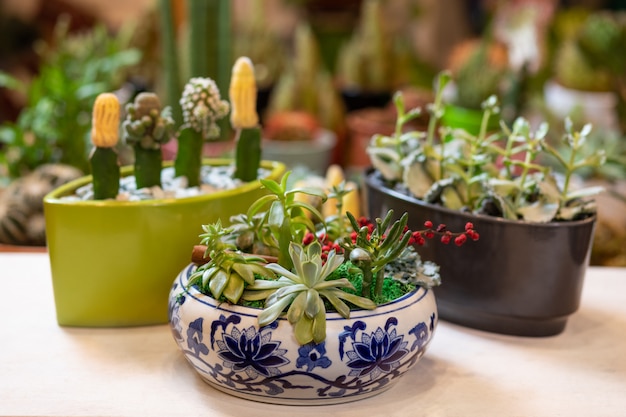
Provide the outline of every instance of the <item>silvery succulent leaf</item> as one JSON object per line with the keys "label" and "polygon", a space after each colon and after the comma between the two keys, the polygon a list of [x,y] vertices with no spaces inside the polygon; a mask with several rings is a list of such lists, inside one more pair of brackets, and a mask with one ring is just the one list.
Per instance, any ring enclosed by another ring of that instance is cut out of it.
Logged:
{"label": "silvery succulent leaf", "polygon": [[520,214],[525,221],[537,223],[548,223],[555,217],[559,207],[558,203],[550,203],[540,200],[529,205],[518,208],[517,212]]}
{"label": "silvery succulent leaf", "polygon": [[431,188],[434,182],[434,179],[426,169],[425,164],[416,160],[414,160],[407,165],[404,171],[403,180],[405,184],[412,194],[419,198],[423,198]]}
{"label": "silvery succulent leaf", "polygon": [[605,188],[601,186],[594,186],[592,187],[588,187],[572,191],[567,194],[567,201],[591,196],[599,194],[605,191]]}
{"label": "silvery succulent leaf", "polygon": [[386,148],[368,148],[367,152],[373,167],[380,172],[385,179],[389,181],[394,181],[402,179],[403,168],[400,163],[400,158],[398,153],[394,150]]}

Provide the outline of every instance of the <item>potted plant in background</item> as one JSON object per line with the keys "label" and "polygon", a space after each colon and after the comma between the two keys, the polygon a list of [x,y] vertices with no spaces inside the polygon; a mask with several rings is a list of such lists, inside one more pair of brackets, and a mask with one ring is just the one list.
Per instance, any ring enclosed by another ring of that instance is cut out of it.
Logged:
{"label": "potted plant in background", "polygon": [[[271,93],[265,120],[271,137],[281,130],[293,130],[293,118],[297,116],[302,120],[307,120],[304,132],[308,130],[313,134],[311,139],[301,140],[296,143],[266,137],[264,143],[264,152],[268,152],[272,157],[285,163],[307,161],[307,158],[317,157],[308,161],[305,165],[320,174],[332,163],[336,163],[343,158],[345,147],[345,124],[344,119],[345,111],[339,95],[334,87],[331,75],[322,65],[318,44],[310,27],[306,22],[301,22],[296,28],[294,35],[293,53]],[[317,123],[319,129],[305,129]],[[315,122],[310,121],[313,117]]]}
{"label": "potted plant in background", "polygon": [[251,59],[255,67],[255,73],[257,84],[257,112],[263,123],[272,89],[277,82],[286,64],[286,50],[278,34],[271,26],[267,17],[268,13],[265,8],[268,4],[261,0],[255,0],[242,11],[242,15],[239,22],[234,23],[235,28],[233,34],[233,48],[234,56],[246,56]]}
{"label": "potted plant in background", "polygon": [[394,91],[408,82],[407,63],[410,55],[407,48],[403,49],[397,39],[393,37],[385,23],[383,12],[383,3],[379,0],[367,0],[362,2],[359,21],[350,39],[340,48],[337,59],[336,80],[348,112],[370,107],[383,107],[388,104]]}
{"label": "potted plant in background", "polygon": [[[365,177],[369,216],[375,216],[391,208],[455,228],[471,221],[486,238],[456,256],[444,255],[436,246],[426,245],[422,253],[424,258],[438,263],[447,283],[437,290],[440,318],[472,327],[502,333],[531,336],[545,336],[562,332],[568,317],[578,308],[584,275],[588,264],[596,216],[592,195],[601,191],[597,188],[574,190],[572,186],[574,172],[584,167],[601,165],[605,159],[602,152],[586,154],[583,146],[591,128],[588,124],[580,131],[575,131],[567,120],[563,140],[569,151],[563,155],[547,140],[548,126],[542,123],[535,132],[526,120],[518,118],[511,128],[501,122],[501,130],[487,134],[487,121],[498,109],[496,97],[485,100],[481,127],[477,136],[464,130],[438,126],[443,110],[441,91],[449,80],[449,74],[444,72],[438,77],[435,103],[429,107],[431,117],[427,131],[401,132],[402,125],[420,113],[419,109],[405,110],[401,96],[395,98],[398,109],[398,128],[392,136],[374,136],[368,150],[374,167]],[[549,165],[544,165],[546,155],[553,158],[562,166],[562,176],[557,179]]]}
{"label": "potted plant in background", "polygon": [[[257,175],[279,180],[284,171],[284,164],[265,161],[260,163],[260,128],[256,126],[238,129],[237,146],[246,147],[246,152],[239,152],[234,160],[205,160],[202,167],[200,149],[204,138],[218,136],[216,121],[228,113],[228,102],[221,100],[215,83],[209,78],[193,78],[185,89],[181,102],[186,120],[179,133],[180,147],[176,161],[165,163],[162,172],[160,168],[160,146],[169,138],[172,124],[168,110],[161,109],[157,98],[152,95],[140,95],[128,108],[128,116],[123,125],[128,141],[137,149],[136,169],[130,166],[120,169],[113,147],[118,138],[120,106],[115,96],[106,94],[94,109],[92,140],[95,146],[91,159],[93,174],[69,183],[48,194],[44,200],[46,227],[58,321],[61,325],[82,326],[121,326],[163,323],[167,321],[167,297],[172,277],[183,268],[186,249],[196,241],[197,233],[194,224],[221,219],[226,222],[232,210],[242,209],[266,193],[257,179]],[[237,100],[246,90],[255,92],[253,71],[249,60],[233,67],[233,80],[243,73],[248,84],[244,91],[234,90],[232,100]],[[92,182],[97,199],[70,197],[78,191],[89,194]],[[156,182],[165,178],[178,193],[154,186]],[[120,189],[135,189],[134,197],[117,196]],[[205,186],[200,179],[208,176],[214,179]],[[135,177],[146,187],[137,189]],[[201,187],[208,187],[208,193],[199,191]],[[188,183],[200,186],[185,188]]]}
{"label": "potted plant in background", "polygon": [[[204,225],[201,246],[195,248],[195,260],[176,277],[170,296],[170,323],[174,338],[192,366],[207,383],[229,394],[262,402],[300,405],[340,403],[368,397],[387,390],[420,359],[433,335],[437,322],[436,304],[430,286],[439,282],[438,268],[430,262],[422,262],[412,244],[420,244],[437,233],[428,221],[421,232],[408,231],[406,214],[394,222],[392,212],[372,222],[356,218],[342,208],[347,191],[341,183],[327,194],[316,188],[289,188],[287,173],[281,181],[260,180],[270,193],[251,204],[245,212],[233,216],[231,226],[224,228],[220,222]],[[469,224],[464,233],[440,232],[443,239],[461,241],[466,234],[478,236]],[[336,201],[338,214],[324,218],[318,206]],[[300,198],[302,194],[315,197],[319,204],[311,204]]]}
{"label": "potted plant in background", "polygon": [[[455,47],[449,58],[449,66],[452,77],[451,82],[447,84],[446,89],[443,93],[445,103],[444,112],[441,118],[441,123],[447,126],[464,129],[474,134],[480,130],[483,114],[481,103],[491,95],[503,96],[508,78],[513,76],[513,72],[509,66],[507,49],[503,44],[487,37],[482,39],[466,41]],[[499,125],[499,117],[492,115],[487,124],[489,130],[497,130]]]}
{"label": "potted plant in background", "polygon": [[42,200],[44,195],[60,185],[85,174],[88,170],[88,148],[89,116],[94,100],[99,93],[116,90],[123,94],[132,94],[128,74],[139,61],[141,56],[139,51],[129,46],[129,30],[120,30],[116,35],[112,36],[102,24],[85,31],[70,33],[70,19],[62,16],[55,24],[53,36],[49,43],[39,42],[38,47],[40,62],[37,75],[27,84],[0,70],[0,87],[7,87],[24,97],[25,103],[15,122],[4,122],[0,128],[0,243],[8,245],[11,251],[17,248],[45,251],[45,226]]}
{"label": "potted plant in background", "polygon": [[597,128],[609,131],[623,131],[625,127],[622,122],[626,100],[626,77],[624,73],[626,62],[623,54],[614,52],[621,50],[626,39],[626,13],[604,11],[590,12],[572,9],[558,13],[553,29],[558,43],[553,61],[554,78],[545,82],[544,93],[546,107],[558,117],[577,116],[592,123]]}

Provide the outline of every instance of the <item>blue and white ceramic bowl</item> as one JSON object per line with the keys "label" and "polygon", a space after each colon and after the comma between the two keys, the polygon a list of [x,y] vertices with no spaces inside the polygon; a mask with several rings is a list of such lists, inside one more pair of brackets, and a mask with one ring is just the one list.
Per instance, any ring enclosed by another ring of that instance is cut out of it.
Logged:
{"label": "blue and white ceramic bowl", "polygon": [[304,405],[341,403],[368,397],[385,391],[393,386],[403,374],[415,366],[424,353],[432,337],[438,321],[436,302],[433,292],[422,288],[399,299],[370,311],[361,310],[352,312],[349,320],[335,313],[327,313],[327,339],[319,344],[298,345],[293,336],[292,327],[285,318],[260,329],[257,323],[258,309],[222,303],[198,292],[195,288],[187,289],[187,281],[197,266],[190,264],[176,278],[169,297],[169,311],[170,325],[175,339],[188,361],[205,381],[217,389],[236,396],[257,401],[281,404]]}

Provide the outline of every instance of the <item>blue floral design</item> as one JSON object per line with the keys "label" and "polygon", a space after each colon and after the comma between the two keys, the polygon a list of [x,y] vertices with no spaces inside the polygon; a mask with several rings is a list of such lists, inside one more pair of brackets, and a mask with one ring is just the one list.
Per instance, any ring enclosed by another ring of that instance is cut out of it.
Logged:
{"label": "blue floral design", "polygon": [[208,347],[202,342],[203,338],[203,318],[201,317],[190,323],[187,332],[187,344],[189,349],[193,350],[196,356],[199,356],[201,353],[205,355],[209,353]]}
{"label": "blue floral design", "polygon": [[309,372],[316,367],[327,368],[331,365],[332,362],[326,355],[325,341],[318,344],[309,343],[300,347],[298,351],[299,356],[296,362],[296,367],[301,368],[306,367],[306,371]]}
{"label": "blue floral design", "polygon": [[170,326],[173,336],[178,343],[182,343],[184,340],[182,333],[183,332],[182,323],[180,319],[179,313],[180,303],[176,302],[171,303],[168,313],[169,316]]}
{"label": "blue floral design", "polygon": [[360,377],[369,375],[371,380],[375,379],[382,373],[388,373],[400,366],[400,360],[409,353],[406,347],[408,342],[404,341],[404,335],[397,336],[395,328],[390,330],[391,325],[396,323],[394,319],[389,319],[384,330],[379,327],[372,334],[364,333],[361,336],[361,341],[355,340],[353,344],[353,350],[346,352],[346,354],[350,360],[346,365],[351,368],[350,375]]}
{"label": "blue floral design", "polygon": [[279,374],[278,368],[290,362],[284,356],[287,352],[287,350],[279,348],[281,342],[271,341],[271,332],[262,330],[257,332],[253,326],[250,327],[241,332],[237,327],[233,327],[230,334],[224,332],[222,340],[217,340],[217,344],[219,349],[218,355],[223,361],[224,367],[229,368],[236,372],[244,372],[252,379],[256,378],[259,374],[266,377]]}

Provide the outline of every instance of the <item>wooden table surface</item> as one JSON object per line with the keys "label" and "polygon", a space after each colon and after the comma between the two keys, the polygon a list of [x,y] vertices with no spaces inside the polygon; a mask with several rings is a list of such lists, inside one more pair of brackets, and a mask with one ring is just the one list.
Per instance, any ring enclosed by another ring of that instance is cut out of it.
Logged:
{"label": "wooden table surface", "polygon": [[257,403],[228,396],[203,383],[178,351],[167,325],[129,328],[99,329],[59,327],[56,322],[48,257],[45,253],[0,253],[0,281],[4,290],[0,307],[0,416],[198,416],[303,417],[325,415],[336,417],[410,416],[517,417],[563,416],[608,417],[626,416],[626,269],[592,267],[587,272],[581,308],[571,317],[563,334],[545,338],[525,338],[492,334],[440,322],[430,347],[423,359],[392,389],[375,397],[347,404],[311,407],[281,406]]}

